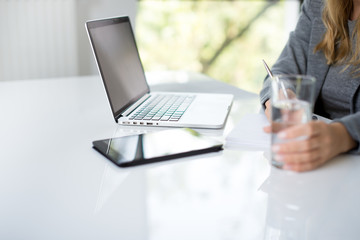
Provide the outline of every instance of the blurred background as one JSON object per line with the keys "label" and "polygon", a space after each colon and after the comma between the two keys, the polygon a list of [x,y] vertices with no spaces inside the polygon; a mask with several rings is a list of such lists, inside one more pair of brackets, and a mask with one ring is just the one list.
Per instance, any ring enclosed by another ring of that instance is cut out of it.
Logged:
{"label": "blurred background", "polygon": [[252,92],[258,93],[266,74],[261,61],[264,58],[270,66],[275,62],[287,40],[289,32],[294,29],[299,15],[301,0],[234,0],[212,1],[203,0],[195,1],[165,0],[160,1],[146,0],[0,0],[0,81],[4,81],[89,75],[98,74],[87,37],[84,24],[86,20],[129,14],[135,31],[138,46],[145,71],[153,72],[162,71],[189,71],[203,73],[211,77]]}

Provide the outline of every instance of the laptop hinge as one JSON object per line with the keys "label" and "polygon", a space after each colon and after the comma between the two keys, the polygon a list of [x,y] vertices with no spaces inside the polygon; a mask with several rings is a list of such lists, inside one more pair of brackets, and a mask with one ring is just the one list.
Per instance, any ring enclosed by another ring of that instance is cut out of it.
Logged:
{"label": "laptop hinge", "polygon": [[121,113],[120,117],[123,116],[127,116],[131,113],[140,105],[150,97],[150,95],[148,94],[146,94],[142,97],[128,108],[123,112]]}

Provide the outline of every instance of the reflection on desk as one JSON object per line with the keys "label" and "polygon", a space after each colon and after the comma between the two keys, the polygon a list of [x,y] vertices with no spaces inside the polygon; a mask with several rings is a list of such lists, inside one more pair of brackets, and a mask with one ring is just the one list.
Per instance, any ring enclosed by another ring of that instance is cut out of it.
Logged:
{"label": "reflection on desk", "polygon": [[[357,239],[360,235],[360,230],[357,225],[359,191],[357,187],[360,183],[360,164],[358,156],[342,155],[318,169],[308,173],[294,174],[272,168],[262,151],[232,150],[226,149],[219,154],[194,157],[126,169],[121,169],[110,163],[94,150],[91,144],[93,140],[138,133],[146,129],[123,128],[114,123],[100,77],[82,77],[6,82],[0,82],[0,107],[1,111],[0,138],[0,239],[106,239],[171,240],[266,239]],[[244,115],[259,112],[260,107],[258,96],[206,77],[187,77],[181,72],[181,79],[187,79],[184,85],[179,83],[152,85],[152,90],[177,90],[208,91],[235,94],[235,100],[225,128],[218,132],[209,131],[205,133],[223,140]]]}
{"label": "reflection on desk", "polygon": [[357,173],[360,166],[359,158],[355,156],[340,156],[327,164],[322,168],[315,171],[304,173],[297,173],[284,171],[273,167],[268,178],[259,189],[268,194],[267,212],[265,234],[265,239],[355,239],[359,235],[359,228],[355,227],[360,213],[359,203],[360,197],[360,192],[355,188],[360,182],[360,175]]}

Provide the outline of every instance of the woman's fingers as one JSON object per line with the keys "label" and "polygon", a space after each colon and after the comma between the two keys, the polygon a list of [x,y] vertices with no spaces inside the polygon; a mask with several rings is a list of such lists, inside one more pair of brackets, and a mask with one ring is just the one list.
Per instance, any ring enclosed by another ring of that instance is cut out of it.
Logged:
{"label": "woman's fingers", "polygon": [[280,144],[274,144],[272,147],[272,151],[278,153],[299,153],[307,151],[312,151],[316,149],[320,148],[320,143],[318,138],[316,137],[311,137],[313,138],[309,138],[298,140],[293,140]]}
{"label": "woman's fingers", "polygon": [[319,160],[321,157],[321,152],[316,149],[314,150],[301,152],[281,153],[273,152],[273,156],[276,161],[282,162],[286,164],[297,164],[311,162]]}
{"label": "woman's fingers", "polygon": [[295,125],[291,127],[285,129],[279,132],[277,136],[281,139],[293,139],[301,137],[306,137],[310,138],[310,137],[318,135],[322,130],[324,127],[325,123],[318,121],[311,121],[311,122],[304,124]]}
{"label": "woman's fingers", "polygon": [[279,132],[288,126],[284,126],[284,124],[275,122],[270,122],[272,123],[268,126],[263,127],[263,130],[267,133],[272,133],[270,132],[275,133]]}
{"label": "woman's fingers", "polygon": [[268,126],[263,127],[263,131],[267,133],[271,133],[271,126],[270,125]]}
{"label": "woman's fingers", "polygon": [[270,100],[269,100],[265,102],[265,114],[268,120],[270,121],[271,119],[271,104]]}
{"label": "woman's fingers", "polygon": [[288,170],[299,172],[302,172],[312,170],[317,168],[323,164],[324,164],[324,160],[318,159],[320,160],[309,162],[304,162],[293,164],[285,164],[283,168],[283,169]]}
{"label": "woman's fingers", "polygon": [[284,139],[283,143],[276,144],[272,146],[273,158],[277,161],[284,163],[284,169],[286,169],[299,172],[314,169],[321,165],[327,160],[329,159],[327,150],[329,142],[326,141],[328,133],[327,124],[318,122],[310,122],[310,123],[294,126],[279,132],[278,137]]}
{"label": "woman's fingers", "polygon": [[[329,124],[319,121],[313,121],[306,124],[303,124],[290,127],[277,133],[279,143],[273,145],[272,147],[273,159],[280,162],[284,163],[284,169],[293,170],[298,172],[311,170],[316,168],[340,153],[345,152],[355,147],[357,143],[353,140],[343,124],[337,122]],[[271,130],[275,129],[274,124],[273,123]]]}

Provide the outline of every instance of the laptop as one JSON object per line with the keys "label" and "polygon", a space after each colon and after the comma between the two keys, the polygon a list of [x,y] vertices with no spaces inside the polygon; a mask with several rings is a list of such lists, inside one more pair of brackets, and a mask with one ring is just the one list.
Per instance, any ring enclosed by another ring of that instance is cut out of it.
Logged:
{"label": "laptop", "polygon": [[231,107],[233,99],[233,95],[229,94],[170,92],[151,92],[144,73],[131,24],[128,16],[117,17],[87,21],[86,26],[87,31],[90,42],[95,58],[105,89],[115,121],[119,124],[124,125],[175,127],[204,128],[222,128],[225,123]]}

